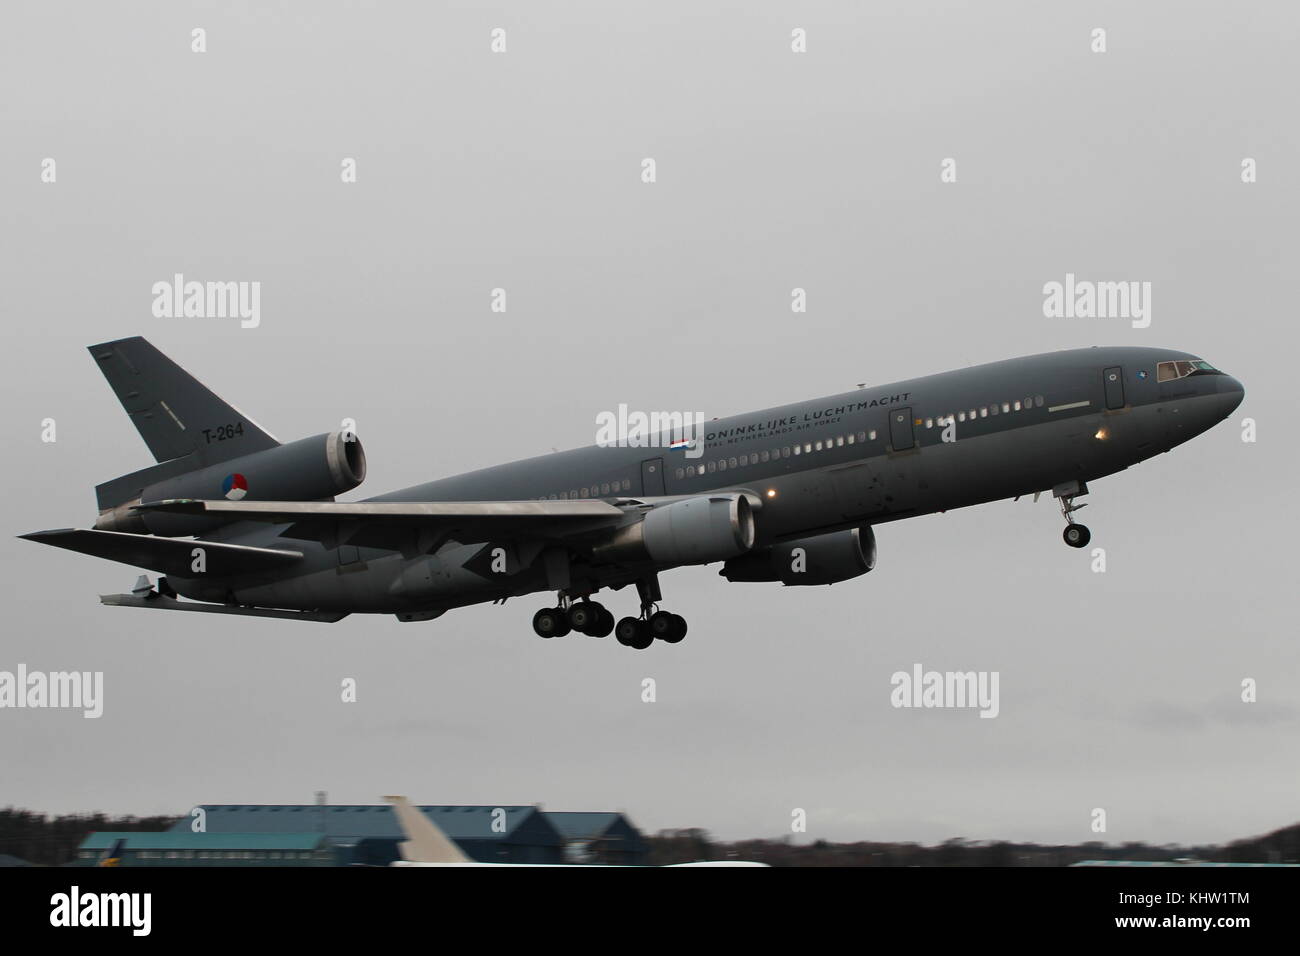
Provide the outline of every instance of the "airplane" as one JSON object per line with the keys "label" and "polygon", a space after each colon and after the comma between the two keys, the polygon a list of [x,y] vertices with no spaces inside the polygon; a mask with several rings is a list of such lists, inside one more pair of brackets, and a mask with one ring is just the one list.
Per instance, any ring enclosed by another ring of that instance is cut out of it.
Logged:
{"label": "airplane", "polygon": [[[384,796],[393,807],[404,841],[398,844],[400,859],[390,862],[390,867],[516,867],[539,868],[582,866],[592,868],[636,868],[640,867],[604,864],[506,863],[487,863],[470,860],[460,849],[428,816],[410,803],[407,797],[398,795]],[[725,861],[700,861],[667,865],[668,868],[761,867],[767,868],[767,864],[750,861],[729,860]]]}
{"label": "airplane", "polygon": [[[353,431],[337,431],[282,444],[248,417],[218,397],[140,336],[88,348],[158,464],[96,486],[99,515],[91,529],[61,528],[20,537],[161,573],[156,588],[143,576],[132,593],[100,596],[106,605],[334,622],[352,613],[393,614],[403,623],[433,620],[451,609],[543,592],[556,592],[558,602],[535,612],[532,629],[544,639],[575,632],[639,649],[680,642],[688,631],[684,617],[661,608],[660,571],[717,562],[726,581],[824,587],[867,574],[875,565],[877,524],[1046,491],[1060,502],[1066,545],[1083,549],[1092,533],[1074,519],[1089,483],[1178,446],[1227,418],[1244,398],[1242,383],[1193,354],[1150,347],[1091,347],[1016,358],[709,421],[687,439],[674,432],[554,453],[440,479],[353,503],[334,499],[363,483],[367,458]],[[618,620],[592,595],[635,585],[640,613]]]}

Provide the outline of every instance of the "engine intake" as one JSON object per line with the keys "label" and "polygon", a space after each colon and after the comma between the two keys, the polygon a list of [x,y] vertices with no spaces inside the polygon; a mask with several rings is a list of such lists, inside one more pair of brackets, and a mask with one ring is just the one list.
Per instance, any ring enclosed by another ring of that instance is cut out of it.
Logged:
{"label": "engine intake", "polygon": [[755,527],[752,509],[744,494],[727,494],[696,497],[660,505],[647,512],[639,521],[618,529],[610,538],[593,549],[594,554],[601,559],[615,561],[649,561],[676,564],[702,564],[734,557],[748,551],[754,544]]}
{"label": "engine intake", "polygon": [[358,438],[342,431],[310,437],[203,468],[144,487],[139,497],[102,513],[94,525],[95,529],[160,535],[171,537],[201,534],[225,523],[229,519],[177,515],[149,512],[142,514],[131,511],[131,506],[143,502],[180,498],[207,499],[297,501],[326,500],[359,486],[367,471],[364,451]]}
{"label": "engine intake", "polygon": [[829,533],[772,545],[727,561],[720,572],[730,582],[781,582],[788,586],[805,586],[834,584],[865,574],[874,568],[876,561],[876,544],[873,530],[869,525],[844,531]]}

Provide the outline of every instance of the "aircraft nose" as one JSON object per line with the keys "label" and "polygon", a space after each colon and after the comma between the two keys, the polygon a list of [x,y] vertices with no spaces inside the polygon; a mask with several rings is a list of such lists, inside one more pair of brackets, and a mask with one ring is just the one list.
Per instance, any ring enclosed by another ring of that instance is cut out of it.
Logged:
{"label": "aircraft nose", "polygon": [[1238,380],[1227,374],[1216,377],[1216,391],[1220,413],[1225,418],[1233,412],[1241,403],[1244,398],[1244,387]]}

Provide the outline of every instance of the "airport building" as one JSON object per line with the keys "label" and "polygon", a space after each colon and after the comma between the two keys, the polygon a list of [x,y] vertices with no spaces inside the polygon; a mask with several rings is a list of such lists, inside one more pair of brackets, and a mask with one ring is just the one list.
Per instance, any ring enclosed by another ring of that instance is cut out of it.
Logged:
{"label": "airport building", "polygon": [[80,865],[96,865],[119,840],[123,843],[115,852],[118,866],[336,866],[340,854],[327,838],[319,833],[270,834],[264,833],[195,833],[188,830],[181,831],[146,832],[132,831],[91,833],[79,846],[76,863]]}
{"label": "airport building", "polygon": [[[404,838],[390,805],[201,805],[164,832],[94,832],[79,846],[77,864],[90,865],[100,860],[118,839],[125,841],[118,854],[121,866],[237,865],[242,866],[337,866],[356,865],[385,866],[400,857],[398,845]],[[641,833],[619,812],[545,812],[535,806],[420,806],[420,810],[473,861],[498,863],[642,865],[648,861],[649,847]]]}
{"label": "airport building", "polygon": [[[404,839],[390,805],[305,805],[207,805],[200,807],[202,824],[208,834],[291,834],[314,833],[324,837],[335,852],[337,864],[385,865],[399,858],[398,844]],[[564,863],[564,839],[536,806],[420,806],[420,810],[473,861],[484,862],[525,863]],[[189,832],[199,818],[192,813],[172,826],[172,832]]]}
{"label": "airport building", "polygon": [[545,812],[544,815],[564,839],[565,858],[567,862],[612,865],[646,865],[649,857],[649,845],[641,834],[623,814],[614,812]]}

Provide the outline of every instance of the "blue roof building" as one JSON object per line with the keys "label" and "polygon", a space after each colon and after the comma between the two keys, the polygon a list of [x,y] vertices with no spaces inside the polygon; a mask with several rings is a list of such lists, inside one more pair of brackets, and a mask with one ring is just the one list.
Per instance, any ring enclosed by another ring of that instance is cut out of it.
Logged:
{"label": "blue roof building", "polygon": [[581,812],[547,811],[542,813],[561,835],[564,841],[566,861],[574,863],[596,863],[610,865],[644,865],[648,862],[649,846],[642,835],[623,814],[615,812]]}
{"label": "blue roof building", "polygon": [[[337,852],[340,864],[386,865],[399,857],[397,845],[404,838],[389,805],[299,805],[202,805],[175,824],[169,833],[191,832],[200,819],[207,834],[293,834],[314,833],[325,838]],[[419,807],[470,859],[480,862],[537,863],[564,863],[564,839],[538,807],[527,805],[510,806],[423,806]]]}

